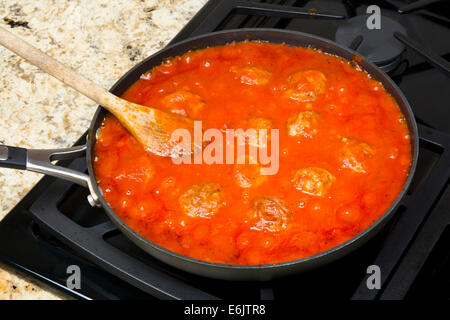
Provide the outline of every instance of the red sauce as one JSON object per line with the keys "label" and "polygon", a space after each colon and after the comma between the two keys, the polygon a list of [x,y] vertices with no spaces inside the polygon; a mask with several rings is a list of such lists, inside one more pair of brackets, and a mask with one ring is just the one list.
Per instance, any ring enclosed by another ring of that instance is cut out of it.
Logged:
{"label": "red sauce", "polygon": [[260,176],[257,165],[193,164],[176,165],[168,158],[163,158],[147,153],[112,115],[105,119],[95,148],[95,176],[109,205],[126,224],[152,242],[177,253],[202,260],[233,264],[267,264],[303,258],[331,248],[353,237],[368,227],[384,213],[398,196],[408,175],[411,163],[411,145],[407,124],[395,101],[378,82],[348,61],[313,49],[254,42],[243,42],[191,52],[174,58],[155,68],[129,88],[123,97],[133,102],[187,115],[203,121],[203,129],[213,128],[268,127],[279,129],[279,172],[274,175]]}

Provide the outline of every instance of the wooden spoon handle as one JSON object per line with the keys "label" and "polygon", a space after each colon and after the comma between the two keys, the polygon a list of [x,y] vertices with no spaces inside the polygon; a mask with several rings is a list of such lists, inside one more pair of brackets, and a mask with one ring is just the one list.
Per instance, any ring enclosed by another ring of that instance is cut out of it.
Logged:
{"label": "wooden spoon handle", "polygon": [[[194,124],[193,120],[179,115],[148,107],[129,102],[114,95],[85,78],[80,75],[73,70],[61,64],[44,53],[13,34],[0,27],[0,44],[24,58],[31,63],[65,83],[109,110],[147,150],[162,156],[172,156],[178,154],[172,152],[173,147],[170,138],[172,133],[178,129],[187,129],[190,133],[193,132]],[[186,141],[186,144],[183,149],[190,156],[193,146],[190,141]],[[201,145],[197,146],[200,150]]]}
{"label": "wooden spoon handle", "polygon": [[[110,109],[120,108],[120,106],[111,106],[115,101],[120,99],[116,97],[104,89],[100,87],[91,81],[83,77],[73,70],[65,66],[35,47],[26,42],[19,37],[1,27],[0,28],[0,44],[4,46],[13,52],[19,55],[34,65],[58,79],[94,101]],[[114,113],[114,110],[109,110]]]}

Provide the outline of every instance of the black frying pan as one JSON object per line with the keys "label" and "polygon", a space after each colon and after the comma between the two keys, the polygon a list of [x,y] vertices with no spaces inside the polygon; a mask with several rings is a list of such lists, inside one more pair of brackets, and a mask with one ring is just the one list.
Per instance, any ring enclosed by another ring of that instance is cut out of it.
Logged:
{"label": "black frying pan", "polygon": [[[155,244],[144,238],[131,229],[117,216],[104,199],[95,179],[92,163],[94,148],[96,141],[96,132],[108,112],[102,107],[98,108],[92,120],[88,133],[88,140],[85,146],[54,150],[29,150],[16,147],[0,146],[0,167],[7,167],[28,170],[47,174],[69,180],[89,188],[90,192],[88,199],[91,204],[103,207],[110,218],[127,237],[148,253],[170,265],[189,272],[208,277],[231,280],[267,280],[315,268],[342,257],[363,244],[378,232],[392,217],[393,213],[409,187],[416,167],[418,156],[418,130],[412,111],[405,97],[393,81],[382,71],[364,58],[360,58],[359,65],[376,79],[380,81],[388,92],[394,97],[406,119],[411,136],[412,164],[408,177],[402,190],[394,202],[384,214],[368,228],[349,240],[333,248],[315,255],[297,260],[273,264],[259,265],[235,265],[215,263],[198,260],[175,253]],[[120,96],[147,71],[162,63],[165,58],[181,55],[192,49],[199,49],[211,46],[222,45],[235,41],[260,40],[275,43],[284,43],[295,46],[309,46],[321,49],[325,52],[353,60],[357,53],[328,40],[312,35],[304,33],[284,30],[268,29],[238,29],[207,34],[189,39],[168,47],[149,57],[128,71],[110,90],[114,94]],[[49,161],[66,159],[84,155],[86,153],[88,175],[73,170],[53,165]]]}

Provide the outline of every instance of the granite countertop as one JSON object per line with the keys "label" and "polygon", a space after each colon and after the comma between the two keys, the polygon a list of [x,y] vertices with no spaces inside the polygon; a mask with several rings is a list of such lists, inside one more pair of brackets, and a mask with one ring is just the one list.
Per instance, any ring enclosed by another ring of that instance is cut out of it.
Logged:
{"label": "granite countertop", "polygon": [[[207,0],[106,0],[88,1],[78,0],[68,1],[46,0],[0,0],[0,25],[18,35],[63,63],[69,66],[101,86],[108,88],[135,64],[165,46],[198,10],[205,4]],[[0,46],[0,68],[2,72],[0,79],[0,144],[4,144],[32,148],[54,148],[71,146],[87,129],[97,105],[4,48]],[[65,297],[52,289],[0,263],[0,299],[57,299]],[[0,169],[0,221],[42,176],[38,174],[9,169]]]}

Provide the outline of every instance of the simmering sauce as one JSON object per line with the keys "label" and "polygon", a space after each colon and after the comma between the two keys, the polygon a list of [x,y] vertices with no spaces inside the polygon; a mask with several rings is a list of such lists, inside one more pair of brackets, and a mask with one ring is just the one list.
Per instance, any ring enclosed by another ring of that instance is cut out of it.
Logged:
{"label": "simmering sauce", "polygon": [[174,164],[171,159],[149,154],[110,114],[104,121],[95,146],[95,175],[104,197],[114,211],[127,225],[152,242],[177,253],[202,260],[231,264],[264,264],[295,260],[327,250],[353,237],[368,227],[386,211],[399,194],[408,175],[412,159],[410,136],[404,117],[395,101],[377,81],[351,62],[315,49],[257,42],[242,42],[190,52],[168,60],[147,73],[127,90],[123,97],[133,102],[185,115],[202,122],[203,129],[216,128],[224,132],[231,128],[279,129],[279,171],[272,175],[262,175],[259,164]]}

